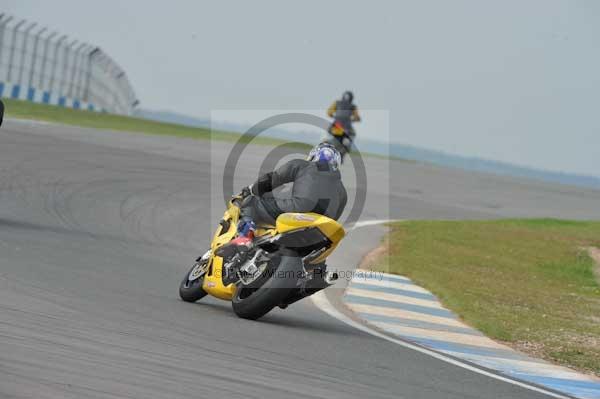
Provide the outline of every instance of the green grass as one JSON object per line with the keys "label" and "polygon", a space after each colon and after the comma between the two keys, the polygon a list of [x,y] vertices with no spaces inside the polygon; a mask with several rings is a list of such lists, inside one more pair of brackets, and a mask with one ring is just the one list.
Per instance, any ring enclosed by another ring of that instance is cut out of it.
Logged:
{"label": "green grass", "polygon": [[[23,119],[37,120],[84,127],[162,135],[208,140],[227,141],[233,142],[239,140],[242,135],[230,132],[211,131],[210,129],[190,127],[176,124],[157,122],[139,118],[79,110],[15,100],[5,99],[5,116],[14,118]],[[266,145],[279,145],[284,144],[296,147],[310,149],[310,145],[302,143],[290,143],[277,139],[261,137],[256,137],[251,143]]]}
{"label": "green grass", "polygon": [[600,375],[600,287],[594,276],[592,260],[583,248],[591,246],[600,247],[600,222],[583,222],[548,219],[529,220],[471,221],[418,221],[393,224],[387,240],[387,253],[375,261],[374,269],[404,275],[436,294],[445,306],[457,313],[463,320],[492,338],[506,342],[519,349],[561,364]]}

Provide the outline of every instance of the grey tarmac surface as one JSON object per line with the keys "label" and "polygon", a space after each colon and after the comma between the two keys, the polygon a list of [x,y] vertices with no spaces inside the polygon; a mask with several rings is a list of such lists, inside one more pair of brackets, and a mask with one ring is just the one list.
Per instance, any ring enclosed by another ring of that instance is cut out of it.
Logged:
{"label": "grey tarmac surface", "polygon": [[[473,373],[355,330],[322,313],[307,300],[282,311],[276,310],[259,322],[242,321],[233,314],[228,303],[208,298],[194,305],[181,302],[176,287],[195,256],[205,248],[223,208],[220,186],[225,158],[232,145],[148,135],[107,132],[7,120],[0,130],[0,398],[429,398],[537,398],[543,395]],[[510,216],[547,216],[600,219],[600,192],[450,170],[420,164],[367,159],[368,195],[362,219],[419,218],[490,218]],[[379,241],[382,229],[351,233],[333,261],[340,266],[353,265]],[[250,146],[236,171],[236,187],[251,181],[269,148]],[[354,180],[348,175],[349,192],[354,192]]]}

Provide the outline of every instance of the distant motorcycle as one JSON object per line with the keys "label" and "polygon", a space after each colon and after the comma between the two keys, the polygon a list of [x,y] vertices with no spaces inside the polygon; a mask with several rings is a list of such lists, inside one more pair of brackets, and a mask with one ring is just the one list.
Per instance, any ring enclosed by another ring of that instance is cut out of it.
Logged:
{"label": "distant motorcycle", "polygon": [[338,151],[340,152],[343,164],[345,155],[351,152],[353,142],[352,137],[345,126],[339,121],[335,121],[329,126],[328,133],[333,137],[331,137],[325,141],[335,146]]}
{"label": "distant motorcycle", "polygon": [[326,272],[325,260],[335,249],[345,234],[344,228],[334,220],[316,213],[284,213],[277,218],[275,226],[260,227],[256,232],[256,237],[250,247],[241,249],[236,245],[229,245],[230,241],[236,237],[241,205],[245,197],[240,194],[232,197],[216,231],[209,250],[199,258],[185,276],[179,287],[180,297],[187,302],[196,302],[208,294],[217,298],[232,302],[233,311],[240,317],[254,320],[263,316],[275,307],[285,308],[289,305],[330,286],[338,278],[337,273]]}

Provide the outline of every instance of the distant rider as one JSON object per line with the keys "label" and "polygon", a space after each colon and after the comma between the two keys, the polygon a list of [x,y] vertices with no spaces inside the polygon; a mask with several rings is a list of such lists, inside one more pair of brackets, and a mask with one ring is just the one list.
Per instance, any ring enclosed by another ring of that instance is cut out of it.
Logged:
{"label": "distant rider", "polygon": [[[276,170],[262,176],[253,184],[243,189],[242,194],[246,197],[241,206],[241,218],[238,227],[238,237],[230,243],[238,245],[250,245],[257,225],[274,225],[278,216],[283,213],[294,212],[302,213],[313,212],[330,217],[335,220],[339,219],[347,203],[347,195],[346,190],[342,182],[339,167],[341,160],[340,154],[334,146],[328,143],[321,143],[311,150],[306,160],[298,159],[289,161]],[[272,192],[273,190],[287,183],[292,183],[291,193],[287,195]]]}
{"label": "distant rider", "polygon": [[334,123],[339,122],[344,128],[350,137],[353,142],[356,134],[352,124],[354,122],[358,122],[362,121],[358,112],[358,108],[353,102],[354,97],[352,91],[346,91],[339,100],[335,101],[329,108],[327,112],[328,116],[334,119]]}

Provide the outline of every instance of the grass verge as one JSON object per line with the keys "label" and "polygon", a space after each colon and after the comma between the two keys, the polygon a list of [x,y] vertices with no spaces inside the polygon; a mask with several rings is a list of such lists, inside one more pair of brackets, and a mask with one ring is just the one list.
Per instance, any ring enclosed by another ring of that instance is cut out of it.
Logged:
{"label": "grass verge", "polygon": [[600,287],[594,276],[594,263],[587,251],[587,247],[600,247],[600,222],[582,222],[546,219],[479,221],[417,221],[392,224],[392,229],[386,240],[386,251],[374,261],[374,269],[404,275],[436,294],[444,305],[455,312],[466,322],[493,339],[505,342],[517,349],[576,369],[600,375]]}
{"label": "grass verge", "polygon": [[[174,124],[158,122],[139,118],[80,110],[34,103],[18,100],[2,99],[6,106],[5,117],[36,120],[84,127],[162,135],[208,140],[227,141],[231,142],[239,140],[242,135],[238,133],[214,131],[204,128],[197,128]],[[302,143],[291,143],[281,140],[265,137],[258,137],[252,140],[252,144],[273,145],[279,145],[284,144],[296,147],[309,149],[310,145]]]}

